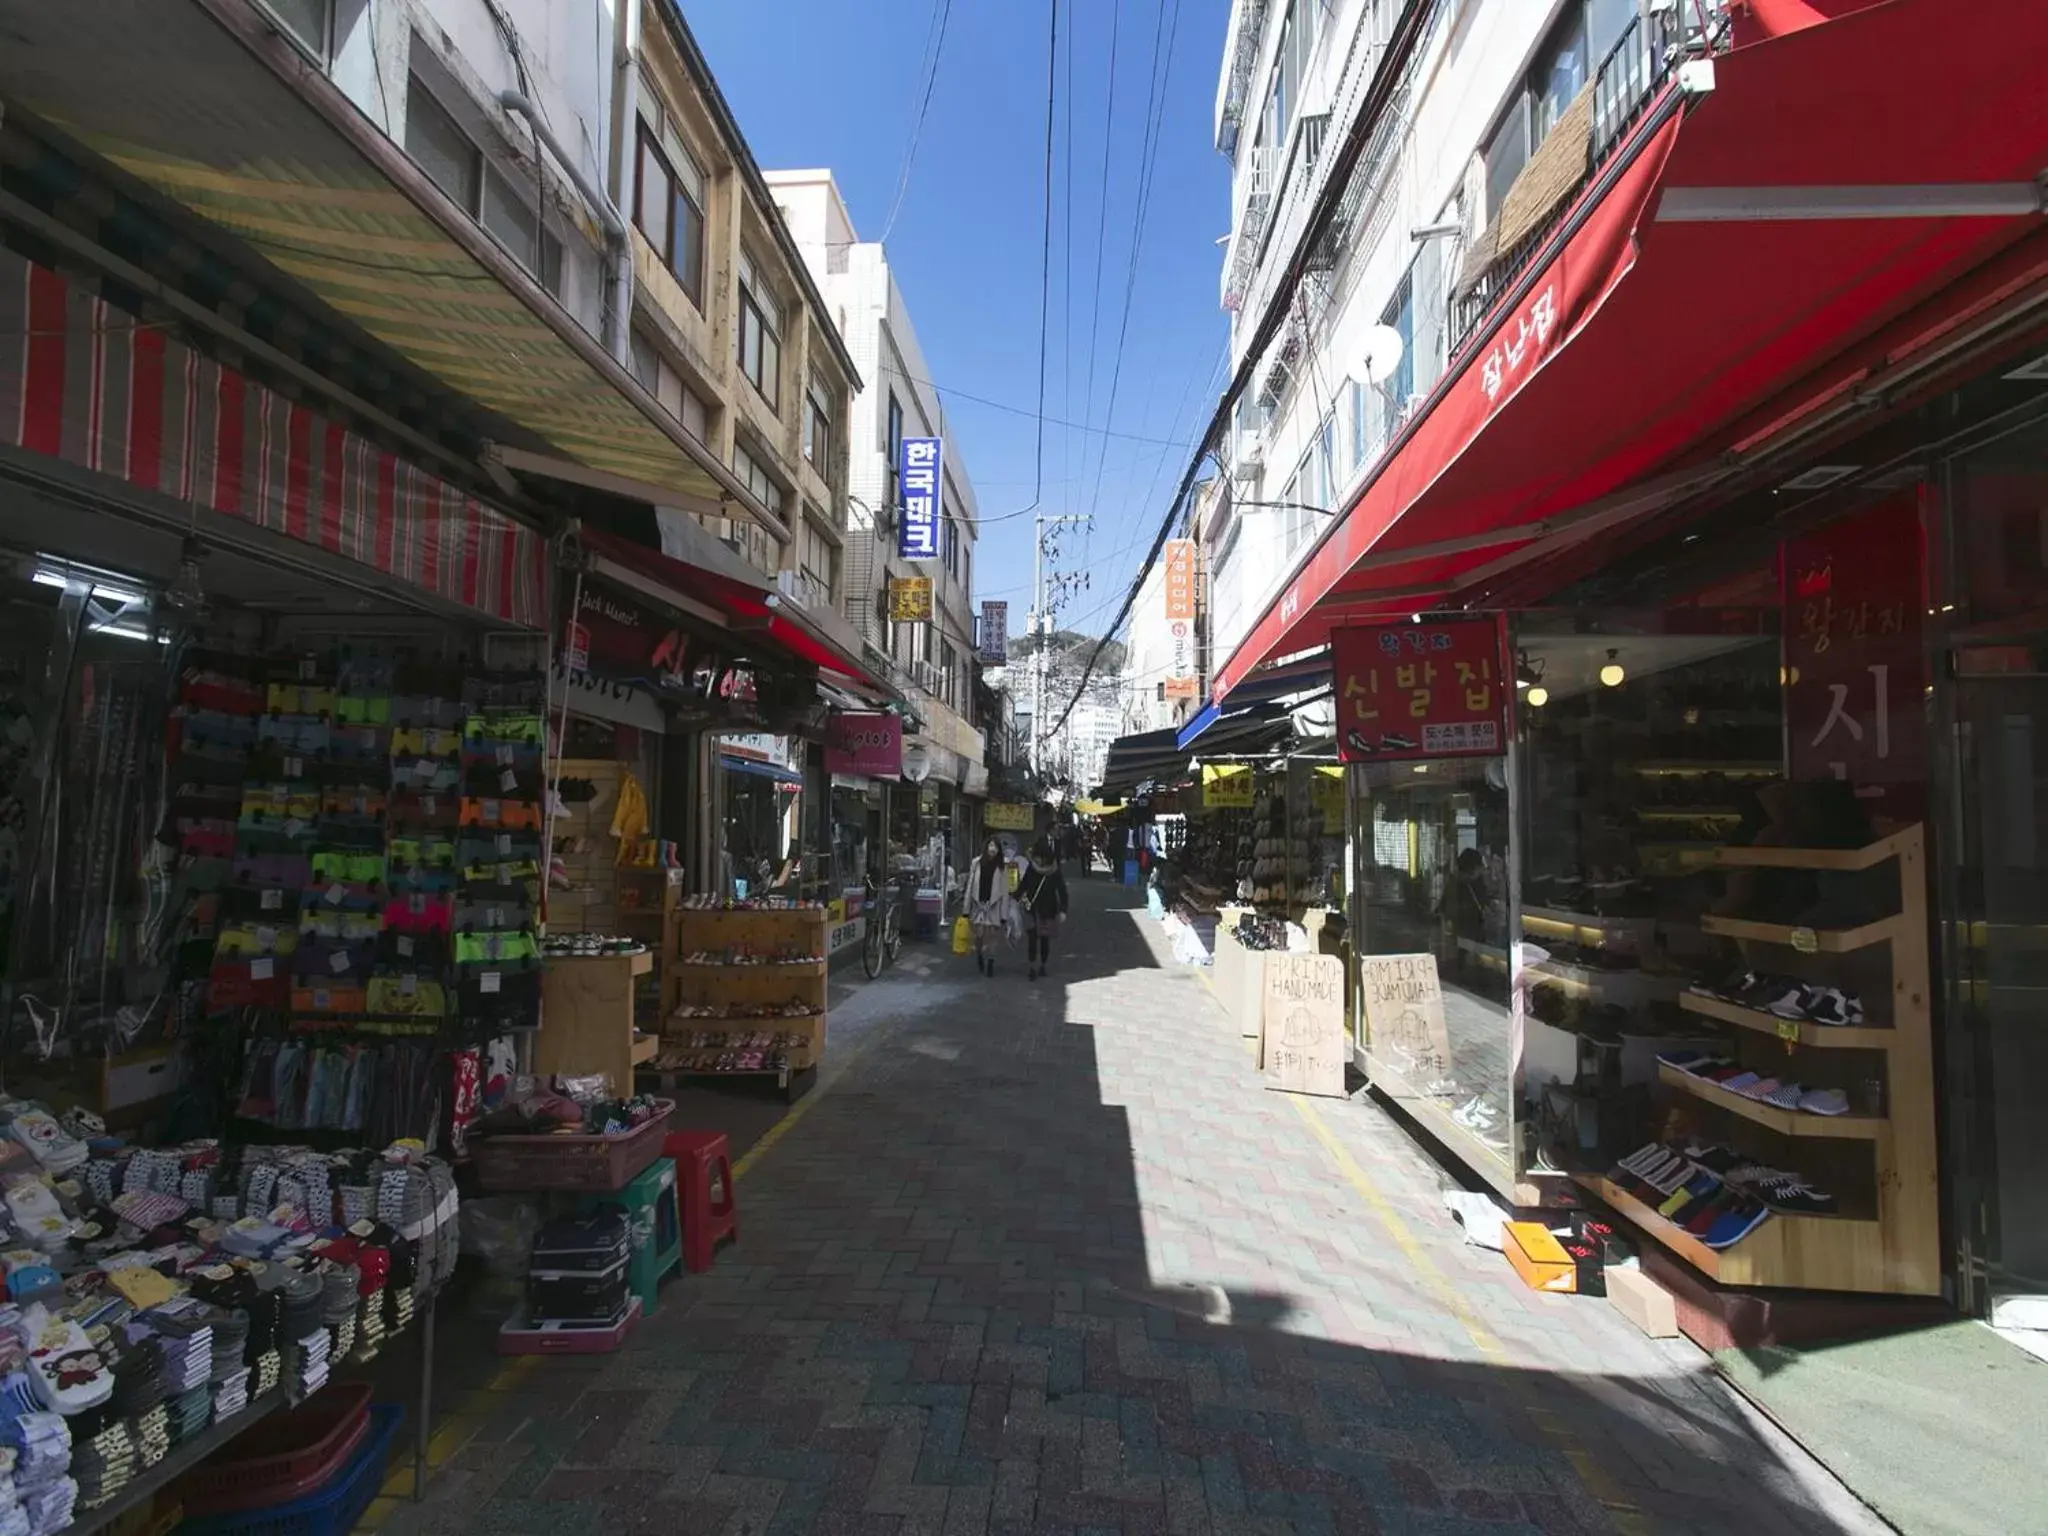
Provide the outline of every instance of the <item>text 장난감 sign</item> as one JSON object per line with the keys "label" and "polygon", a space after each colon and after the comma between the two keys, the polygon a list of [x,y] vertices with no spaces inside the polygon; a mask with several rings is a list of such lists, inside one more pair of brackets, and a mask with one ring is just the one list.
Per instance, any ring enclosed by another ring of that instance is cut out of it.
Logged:
{"label": "text \uc7a5\ub09c\uac10 sign", "polygon": [[1260,1059],[1266,1087],[1279,1091],[1342,1097],[1345,1093],[1345,1068],[1350,1058],[1344,1023],[1344,980],[1342,959],[1332,955],[1271,952],[1265,954]]}
{"label": "text \uc7a5\ub09c\uac10 sign", "polygon": [[1492,618],[1456,619],[1341,628],[1331,636],[1339,758],[1347,762],[1397,761],[1427,758],[1501,754],[1506,747],[1506,704],[1498,626]]}
{"label": "text \uc7a5\ub09c\uac10 sign", "polygon": [[1375,1059],[1386,1062],[1417,1086],[1451,1076],[1451,1054],[1436,956],[1426,953],[1363,956],[1359,958],[1359,978],[1368,1049]]}

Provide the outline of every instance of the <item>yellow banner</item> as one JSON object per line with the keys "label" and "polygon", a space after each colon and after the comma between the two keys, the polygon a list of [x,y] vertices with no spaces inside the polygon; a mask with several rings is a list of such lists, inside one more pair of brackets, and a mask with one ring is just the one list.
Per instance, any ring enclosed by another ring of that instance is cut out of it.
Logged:
{"label": "yellow banner", "polygon": [[1309,788],[1311,807],[1321,814],[1325,833],[1341,835],[1344,825],[1344,768],[1318,765],[1310,777]]}
{"label": "yellow banner", "polygon": [[930,622],[933,617],[933,579],[926,577],[892,578],[888,581],[889,611],[892,622]]}
{"label": "yellow banner", "polygon": [[1248,766],[1204,764],[1202,771],[1204,806],[1208,808],[1251,808],[1254,802],[1254,783],[1252,770]]}

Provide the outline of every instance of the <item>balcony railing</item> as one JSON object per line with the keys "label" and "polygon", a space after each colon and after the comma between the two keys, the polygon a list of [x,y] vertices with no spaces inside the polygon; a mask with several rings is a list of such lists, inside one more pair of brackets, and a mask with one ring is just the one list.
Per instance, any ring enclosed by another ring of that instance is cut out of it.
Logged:
{"label": "balcony railing", "polygon": [[1477,282],[1454,300],[1450,320],[1452,357],[1456,356],[1502,293],[1514,286],[1558,227],[1576,199],[1678,67],[1687,58],[1719,51],[1727,46],[1728,30],[1723,0],[1704,2],[1632,20],[1603,60],[1594,76],[1590,134],[1585,167],[1575,184],[1557,200],[1553,213],[1496,258]]}

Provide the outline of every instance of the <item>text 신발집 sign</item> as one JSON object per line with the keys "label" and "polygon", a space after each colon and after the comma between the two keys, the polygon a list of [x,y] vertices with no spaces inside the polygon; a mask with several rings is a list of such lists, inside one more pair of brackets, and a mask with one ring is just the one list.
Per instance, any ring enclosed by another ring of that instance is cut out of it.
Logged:
{"label": "text \uc2e0\ubc1c\uc9d1 sign", "polygon": [[942,468],[942,440],[934,437],[901,438],[898,449],[898,474],[900,509],[898,528],[898,557],[914,561],[939,559]]}
{"label": "text \uc2e0\ubc1c\uc9d1 sign", "polygon": [[1398,761],[1437,757],[1497,755],[1506,749],[1506,702],[1496,621],[1488,618],[1438,620],[1336,629],[1331,638],[1339,757],[1346,762]]}

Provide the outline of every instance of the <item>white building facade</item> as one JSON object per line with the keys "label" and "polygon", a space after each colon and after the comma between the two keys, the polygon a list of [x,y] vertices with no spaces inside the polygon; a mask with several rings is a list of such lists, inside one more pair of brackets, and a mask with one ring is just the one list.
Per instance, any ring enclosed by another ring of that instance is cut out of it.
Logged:
{"label": "white building facade", "polygon": [[1487,294],[1488,268],[1538,231],[1585,163],[1587,142],[1628,109],[1661,8],[1656,0],[1426,0],[1419,41],[1396,55],[1388,49],[1409,0],[1233,0],[1215,107],[1215,145],[1233,161],[1231,229],[1222,254],[1221,303],[1233,315],[1233,366],[1243,360],[1331,174],[1334,153],[1376,97],[1385,99],[1327,234],[1316,243],[1278,334],[1259,361],[1224,448],[1228,491],[1202,520],[1209,583],[1208,650],[1212,667],[1230,656],[1332,517],[1351,503],[1394,437],[1427,397]]}

